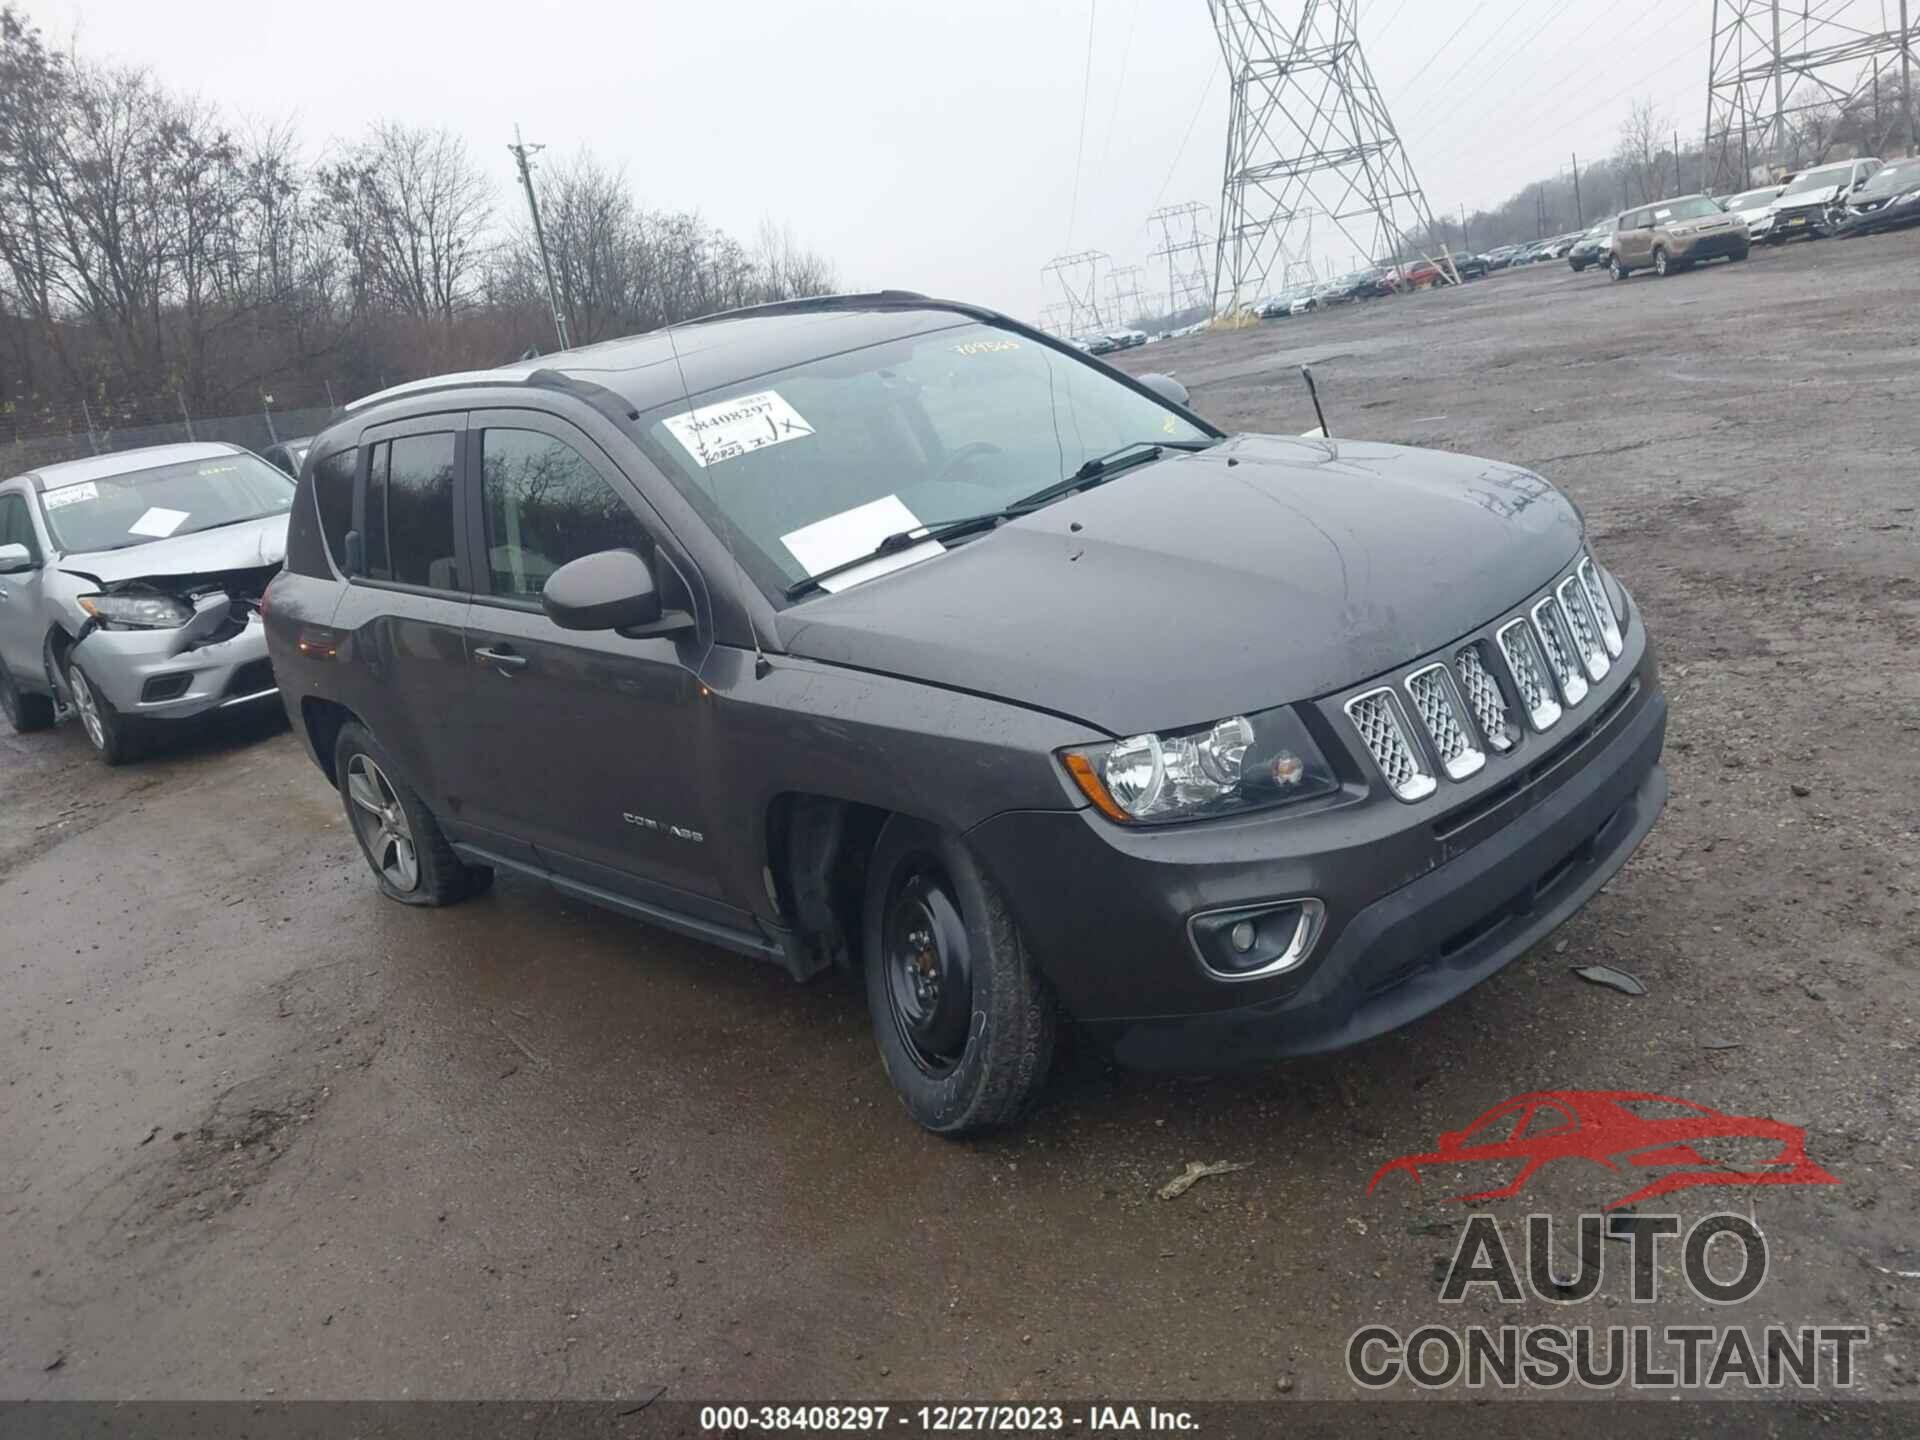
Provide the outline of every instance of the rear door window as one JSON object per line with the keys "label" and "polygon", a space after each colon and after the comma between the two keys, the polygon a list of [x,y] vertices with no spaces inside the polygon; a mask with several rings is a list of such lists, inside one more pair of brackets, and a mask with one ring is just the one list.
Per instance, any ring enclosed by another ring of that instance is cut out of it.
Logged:
{"label": "rear door window", "polygon": [[364,514],[367,575],[371,579],[444,590],[462,589],[455,554],[454,478],[458,438],[450,431],[400,437],[375,444],[370,452]]}

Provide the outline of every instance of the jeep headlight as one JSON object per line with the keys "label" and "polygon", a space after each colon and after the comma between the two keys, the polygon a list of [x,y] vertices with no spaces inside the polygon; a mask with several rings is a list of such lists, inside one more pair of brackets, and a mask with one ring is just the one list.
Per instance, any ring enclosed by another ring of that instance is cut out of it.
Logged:
{"label": "jeep headlight", "polygon": [[1205,726],[1173,732],[1135,735],[1115,742],[1063,751],[1062,760],[1077,786],[1106,817],[1120,823],[1158,823],[1206,818],[1283,804],[1330,793],[1340,784],[1292,708],[1283,707],[1250,716],[1232,716]]}
{"label": "jeep headlight", "polygon": [[77,603],[88,615],[104,624],[146,629],[175,629],[187,623],[194,613],[180,601],[163,595],[90,593],[76,596]]}

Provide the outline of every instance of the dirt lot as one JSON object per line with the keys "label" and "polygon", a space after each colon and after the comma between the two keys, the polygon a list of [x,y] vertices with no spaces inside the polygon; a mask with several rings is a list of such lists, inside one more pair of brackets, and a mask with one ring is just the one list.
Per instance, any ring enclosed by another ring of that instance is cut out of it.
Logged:
{"label": "dirt lot", "polygon": [[[1738,1320],[1871,1325],[1860,1384],[1866,1395],[1920,1397],[1920,1024],[1920,483],[1920,232],[1851,244],[1812,244],[1670,279],[1617,283],[1550,264],[1467,287],[1137,351],[1131,368],[1174,370],[1223,424],[1296,432],[1312,424],[1293,366],[1313,362],[1334,431],[1500,457],[1541,469],[1584,506],[1597,550],[1634,590],[1660,643],[1672,702],[1669,811],[1631,866],[1559,935],[1458,1004],[1363,1049],[1234,1078],[1140,1078],[1079,1056],[1024,1132],[971,1146],[929,1139],[905,1122],[882,1076],[855,985],[812,986],[506,878],[486,900],[437,914],[378,900],[325,783],[271,716],[114,773],[94,763],[77,728],[0,742],[0,1389],[5,1396],[571,1396],[778,1397],[1350,1396],[1344,1342],[1357,1325],[1446,1322],[1437,1281],[1463,1215],[1444,1179],[1365,1190],[1372,1171],[1522,1090],[1643,1089],[1800,1123],[1838,1187],[1687,1192],[1681,1213],[1750,1208],[1769,1236],[1772,1272]],[[1530,1302],[1513,1319],[1726,1323],[1670,1280],[1657,1306],[1634,1307],[1613,1277],[1580,1316]],[[1557,1166],[1501,1213],[1571,1216],[1617,1197],[1622,1176]],[[1192,1159],[1253,1162],[1164,1203],[1154,1191]],[[1631,970],[1650,992],[1635,999],[1573,977],[1582,962]]]}

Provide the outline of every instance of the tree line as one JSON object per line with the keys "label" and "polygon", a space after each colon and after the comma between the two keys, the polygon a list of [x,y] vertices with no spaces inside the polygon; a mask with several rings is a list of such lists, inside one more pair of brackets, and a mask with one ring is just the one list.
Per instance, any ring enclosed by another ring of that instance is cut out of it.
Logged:
{"label": "tree line", "polygon": [[[461,137],[376,119],[357,138],[329,142],[315,159],[290,125],[238,123],[213,104],[171,88],[143,68],[106,64],[52,45],[16,7],[0,4],[0,441],[85,408],[98,424],[257,411],[271,394],[286,404],[333,403],[421,374],[502,363],[555,344],[543,269],[518,191],[504,198]],[[692,212],[644,206],[624,175],[584,150],[535,172],[558,300],[577,345],[725,309],[838,289],[834,267],[770,221],[746,244]]]}

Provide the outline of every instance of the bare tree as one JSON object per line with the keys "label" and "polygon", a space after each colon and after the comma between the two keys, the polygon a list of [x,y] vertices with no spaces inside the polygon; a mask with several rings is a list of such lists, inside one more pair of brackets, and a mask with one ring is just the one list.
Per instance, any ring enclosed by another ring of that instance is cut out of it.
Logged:
{"label": "bare tree", "polygon": [[491,186],[471,158],[464,143],[452,134],[384,122],[321,174],[330,200],[340,208],[346,246],[357,268],[357,291],[412,317],[446,325],[475,299],[485,257],[492,206]]}
{"label": "bare tree", "polygon": [[1664,178],[1668,168],[1662,159],[1661,141],[1668,133],[1669,125],[1651,101],[1643,98],[1634,102],[1620,128],[1614,159],[1615,166],[1630,191],[1626,204],[1649,202],[1667,193]]}

